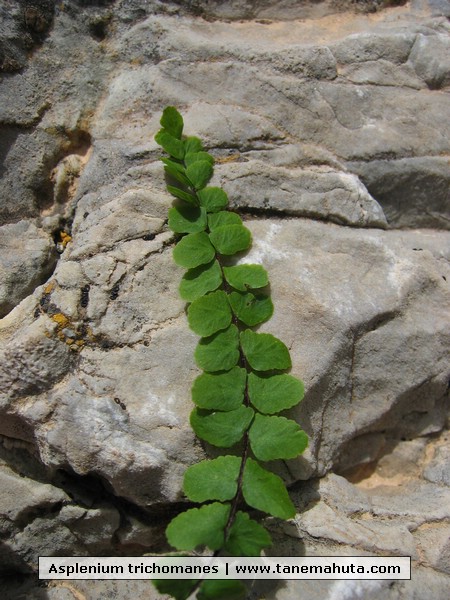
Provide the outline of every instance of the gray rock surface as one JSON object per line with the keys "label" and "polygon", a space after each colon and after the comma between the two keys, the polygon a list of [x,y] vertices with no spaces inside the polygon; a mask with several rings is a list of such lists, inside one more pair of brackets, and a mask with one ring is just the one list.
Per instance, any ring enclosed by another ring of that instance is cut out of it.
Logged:
{"label": "gray rock surface", "polygon": [[450,451],[448,442],[448,438],[444,438],[444,443],[436,448],[433,457],[424,472],[424,477],[428,480],[432,482],[450,486]]}
{"label": "gray rock surface", "polygon": [[57,261],[57,255],[54,243],[49,235],[29,221],[19,221],[21,222],[0,226],[0,318],[6,315],[37,287],[48,279]]}
{"label": "gray rock surface", "polygon": [[416,39],[410,54],[409,59],[418,76],[432,89],[438,89],[447,87],[450,83],[450,61],[449,57],[450,43],[447,35],[439,35],[431,37],[419,34]]}
{"label": "gray rock surface", "polygon": [[26,66],[28,55],[43,42],[52,24],[55,9],[53,0],[24,0],[19,3],[8,1],[3,2],[0,6],[0,72],[15,72]]}
{"label": "gray rock surface", "polygon": [[[177,498],[184,466],[200,457],[187,422],[191,402],[185,389],[197,372],[191,360],[197,336],[186,330],[182,303],[175,290],[182,270],[172,264],[170,247],[163,249],[171,235],[162,233],[151,240],[128,240],[129,221],[116,211],[117,237],[125,236],[125,241],[111,241],[94,260],[85,249],[81,231],[79,253],[69,247],[54,272],[50,292],[37,295],[40,315],[6,346],[2,389],[10,390],[11,401],[5,398],[6,421],[23,430],[22,439],[36,444],[36,450],[49,468],[60,468],[68,462],[78,474],[98,473],[108,480],[117,494],[144,505]],[[438,432],[446,422],[448,321],[446,316],[447,292],[443,276],[450,277],[443,252],[448,234],[415,232],[414,236],[394,231],[352,229],[297,218],[289,221],[265,219],[246,222],[254,236],[254,245],[245,260],[264,264],[270,273],[276,314],[261,330],[278,333],[291,349],[295,373],[303,378],[309,393],[294,414],[312,437],[307,456],[290,464],[291,477],[307,477],[312,472],[324,474],[335,465],[346,469],[359,461],[348,448],[361,434],[378,433],[381,438],[364,460],[376,459],[386,434],[410,437]],[[34,393],[33,403],[22,405],[11,400]],[[76,423],[77,435],[73,436],[69,423]],[[100,221],[106,228],[108,222],[100,211]],[[79,239],[75,222],[73,239]]]}
{"label": "gray rock surface", "polygon": [[289,412],[308,432],[311,444],[303,457],[273,466],[292,485],[298,516],[287,524],[269,523],[276,541],[272,553],[298,555],[411,554],[415,582],[284,582],[265,589],[250,587],[250,597],[274,600],[358,598],[404,600],[428,597],[447,600],[449,584],[448,371],[449,323],[449,107],[448,22],[439,1],[416,0],[407,6],[384,7],[377,0],[354,7],[351,2],[194,2],[120,1],[60,3],[47,7],[41,25],[28,14],[32,49],[25,46],[23,13],[1,0],[0,59],[7,74],[0,84],[0,308],[0,523],[2,539],[1,571],[9,570],[5,597],[45,599],[159,597],[146,582],[57,582],[39,589],[31,577],[20,585],[10,570],[29,574],[42,554],[139,554],[168,551],[163,527],[183,501],[180,489],[184,469],[206,455],[188,424],[190,384],[198,372],[191,357],[198,338],[188,329],[177,287],[183,271],[171,261],[174,237],[166,227],[169,199],[154,137],[163,106],[176,104],[184,115],[187,133],[200,136],[216,159],[214,183],[223,187],[253,233],[254,245],[243,261],[263,263],[270,275],[275,316],[260,329],[277,334],[290,347],[295,374],[304,380],[307,392],[301,405]]}
{"label": "gray rock surface", "polygon": [[[369,163],[361,162],[353,162],[346,165],[353,171],[358,174],[361,180],[373,196],[378,199],[390,224],[400,228],[421,227],[447,229],[450,217],[450,177],[449,160],[445,157],[431,157],[424,156],[394,160],[374,160]],[[428,190],[434,190],[431,195]]]}
{"label": "gray rock surface", "polygon": [[[422,478],[435,448],[446,443],[447,437],[444,433],[440,438],[421,444],[421,450],[413,442],[401,442],[369,469],[360,468],[347,479],[334,474],[296,486],[292,494],[300,510],[295,519],[281,525],[274,523],[272,532],[280,545],[274,550],[281,555],[334,556],[371,555],[412,556],[412,579],[408,581],[291,581],[273,594],[277,600],[291,598],[301,589],[303,594],[335,600],[342,598],[357,599],[361,598],[412,599],[420,598],[420,594],[445,600],[450,580],[448,574],[449,507],[448,488],[444,486],[431,487]],[[416,469],[404,472],[403,467],[414,462]],[[386,469],[386,459],[390,462],[391,469]],[[290,543],[283,534],[287,534],[291,539]]]}
{"label": "gray rock surface", "polygon": [[281,166],[273,167],[262,161],[251,160],[245,163],[230,164],[218,169],[217,173],[223,182],[223,186],[229,197],[233,199],[232,204],[240,208],[261,211],[271,211],[299,217],[303,216],[328,220],[334,222],[362,227],[367,226],[384,228],[387,223],[381,207],[369,194],[358,178],[351,174],[326,167],[286,168]]}
{"label": "gray rock surface", "polygon": [[74,503],[69,495],[59,487],[36,480],[12,469],[2,461],[0,467],[1,493],[0,531],[3,540],[7,539],[6,546],[7,551],[2,556],[1,572],[14,569],[23,570],[24,563],[29,568],[36,569],[39,557],[52,553],[56,555],[77,554],[75,555],[102,554],[105,550],[110,550],[113,544],[113,536],[119,528],[120,520],[119,512],[113,506],[99,503],[95,506],[82,506]]}

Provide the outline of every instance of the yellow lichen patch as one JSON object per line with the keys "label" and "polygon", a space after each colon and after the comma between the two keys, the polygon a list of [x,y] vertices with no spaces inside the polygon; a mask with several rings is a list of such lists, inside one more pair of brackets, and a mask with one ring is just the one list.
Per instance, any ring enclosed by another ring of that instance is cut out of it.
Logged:
{"label": "yellow lichen patch", "polygon": [[51,316],[51,319],[58,324],[58,329],[61,329],[69,325],[70,322],[68,318],[62,313],[58,313]]}
{"label": "yellow lichen patch", "polygon": [[64,248],[66,247],[68,243],[72,240],[72,238],[69,234],[64,231],[61,231],[59,234],[60,238],[60,242]]}
{"label": "yellow lichen patch", "polygon": [[51,280],[44,288],[44,294],[50,294],[53,290],[55,287],[55,280]]}
{"label": "yellow lichen patch", "polygon": [[216,157],[215,162],[219,164],[223,164],[237,161],[240,157],[240,153],[236,153],[225,157],[217,158]]}
{"label": "yellow lichen patch", "polygon": [[[53,333],[56,338],[68,346],[70,350],[78,352],[82,350],[87,344],[95,342],[95,336],[92,331],[91,328],[84,323],[78,323],[71,321],[71,319],[62,313],[60,312],[53,315],[48,315],[53,322],[57,324],[56,328]],[[46,335],[51,338],[50,331]]]}
{"label": "yellow lichen patch", "polygon": [[66,340],[66,344],[68,344],[70,349],[71,350],[77,352],[81,350],[85,345],[85,341],[81,339],[78,339],[74,341],[72,340]]}
{"label": "yellow lichen patch", "polygon": [[62,253],[65,249],[68,244],[72,239],[71,235],[62,229],[61,231],[58,231],[55,237],[56,244],[56,248],[59,253]]}
{"label": "yellow lichen patch", "polygon": [[82,320],[73,320],[54,305],[50,303],[50,296],[52,291],[57,285],[56,281],[51,281],[44,289],[44,293],[36,310],[40,314],[45,314],[53,323],[52,329],[44,333],[49,338],[55,338],[66,345],[70,350],[79,352],[88,344],[96,343],[96,338],[94,333],[87,323]]}

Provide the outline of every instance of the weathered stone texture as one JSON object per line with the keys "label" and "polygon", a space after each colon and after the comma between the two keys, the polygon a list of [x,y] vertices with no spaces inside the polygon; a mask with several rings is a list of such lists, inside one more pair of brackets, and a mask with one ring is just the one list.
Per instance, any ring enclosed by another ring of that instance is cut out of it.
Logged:
{"label": "weathered stone texture", "polygon": [[13,224],[4,225],[0,227],[0,246],[1,250],[0,263],[0,317],[5,316],[39,285],[47,280],[56,263],[57,255],[52,238],[41,229],[28,221],[21,221]]}
{"label": "weathered stone texture", "polygon": [[[188,328],[177,287],[183,271],[172,262],[173,235],[167,228],[168,197],[155,137],[162,109],[170,103],[182,110],[188,134],[200,136],[217,160],[213,184],[223,186],[253,234],[254,245],[243,261],[261,263],[268,269],[276,315],[260,330],[275,333],[290,347],[294,374],[305,380],[306,399],[289,413],[309,432],[310,444],[303,457],[273,466],[292,486],[298,514],[289,524],[269,523],[276,541],[271,553],[299,555],[411,554],[415,568],[412,582],[287,582],[262,590],[254,583],[248,597],[288,600],[301,596],[324,599],[384,598],[388,600],[447,599],[449,584],[449,483],[448,470],[449,292],[449,26],[440,0],[415,0],[406,6],[384,7],[377,0],[360,3],[358,12],[347,12],[354,2],[195,2],[121,1],[50,3],[40,23],[28,13],[31,38],[22,38],[24,13],[8,0],[0,0],[0,63],[6,72],[0,84],[0,481],[1,570],[33,571],[38,555],[165,552],[164,525],[182,501],[181,484],[184,469],[207,454],[189,427],[190,385],[198,372],[191,357],[198,339]],[[147,582],[54,582],[45,591],[28,583],[13,592],[38,600],[92,596],[157,598]]]}

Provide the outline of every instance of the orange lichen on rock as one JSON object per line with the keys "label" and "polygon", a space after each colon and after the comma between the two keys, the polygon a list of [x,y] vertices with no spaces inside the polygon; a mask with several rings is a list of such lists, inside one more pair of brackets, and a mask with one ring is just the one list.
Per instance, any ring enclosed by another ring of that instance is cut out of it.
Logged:
{"label": "orange lichen on rock", "polygon": [[50,318],[55,322],[58,324],[58,330],[59,330],[69,325],[70,322],[68,318],[62,313],[53,314]]}

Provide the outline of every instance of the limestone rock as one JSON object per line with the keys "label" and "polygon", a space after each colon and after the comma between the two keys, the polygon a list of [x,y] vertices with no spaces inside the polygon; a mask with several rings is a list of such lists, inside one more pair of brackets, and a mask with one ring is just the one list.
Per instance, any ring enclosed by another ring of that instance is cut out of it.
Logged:
{"label": "limestone rock", "polygon": [[[35,394],[45,389],[51,388],[69,369],[71,362],[71,357],[69,349],[57,339],[52,339],[50,333],[43,324],[43,320],[39,319],[23,329],[3,350],[2,354],[0,376],[2,385],[0,399],[3,410],[8,413],[7,404],[17,398]],[[13,435],[9,431],[8,425],[10,418],[5,415],[5,421],[2,428],[2,434],[27,440],[29,436]],[[55,323],[51,323],[50,330],[55,331]],[[28,430],[28,424],[24,423],[24,430]],[[13,423],[14,418],[10,415]]]}
{"label": "limestone rock", "polygon": [[0,572],[13,568],[23,570],[24,565],[37,567],[38,557],[53,554],[85,554],[88,550],[94,554],[112,549],[112,536],[119,527],[119,513],[111,506],[101,505],[91,509],[73,505],[70,496],[58,487],[27,477],[12,470],[2,461],[0,467],[1,490],[0,494],[1,502],[0,526],[2,538],[5,542],[8,550],[2,557]]}
{"label": "limestone rock", "polygon": [[432,482],[445,485],[450,486],[450,451],[447,445],[437,446],[433,457],[424,470],[423,474],[426,479]]}
{"label": "limestone rock", "polygon": [[411,51],[409,58],[416,72],[427,85],[432,89],[446,88],[450,83],[450,61],[449,57],[450,43],[448,37],[443,34],[430,37],[422,34],[419,34]]}
{"label": "limestone rock", "polygon": [[100,205],[97,198],[85,198],[83,204],[85,210],[82,218],[80,214],[74,224],[77,237],[77,247],[72,246],[70,256],[75,259],[84,255],[93,256],[108,248],[112,248],[119,242],[142,238],[152,239],[162,230],[163,220],[155,218],[151,215],[151,204],[147,207],[142,202],[142,197],[130,190],[125,195]]}
{"label": "limestone rock", "polygon": [[[2,163],[0,224],[31,218],[41,218],[53,212],[55,201],[61,202],[61,197],[56,194],[55,172],[67,156],[76,155],[84,158],[90,146],[89,123],[95,103],[100,95],[108,65],[99,58],[103,54],[98,43],[89,28],[91,10],[87,7],[81,11],[77,10],[76,3],[59,4],[51,31],[50,41],[42,46],[29,62],[25,72],[3,78],[0,90],[0,116],[2,141],[0,157]],[[35,19],[39,22],[39,13],[53,14],[55,3],[49,0],[41,2],[26,0],[17,12],[19,21],[25,19],[29,7],[35,16],[29,15],[30,23]],[[64,212],[64,204],[72,199],[70,192],[60,209],[64,221],[70,220],[70,211]],[[11,3],[7,2],[6,12],[11,11]]]}
{"label": "limestone rock", "polygon": [[361,63],[359,62],[346,64],[340,70],[340,75],[349,81],[355,84],[359,84],[382,85],[386,86],[393,85],[399,85],[416,89],[421,89],[425,87],[423,80],[419,78],[411,65],[407,63],[399,65],[381,58],[374,60],[368,60]]}
{"label": "limestone rock", "polygon": [[374,160],[369,163],[353,162],[347,165],[349,169],[356,173],[372,195],[381,205],[390,225],[402,228],[415,227],[426,227],[442,229],[449,229],[449,198],[450,172],[448,159],[444,157],[428,157],[424,156],[394,160]]}
{"label": "limestone rock", "polygon": [[[355,230],[303,220],[283,221],[246,221],[254,236],[254,247],[244,260],[263,263],[269,271],[277,313],[261,330],[276,332],[290,346],[296,373],[305,380],[308,392],[301,406],[292,413],[312,436],[306,465],[303,458],[289,467],[296,478],[308,476],[312,469],[321,474],[343,461],[340,457],[363,431],[413,436],[440,430],[445,422],[447,366],[445,346],[447,323],[444,311],[446,291],[440,241],[446,235]],[[83,265],[73,271],[75,247],[54,273],[55,284],[47,302],[56,307],[29,326],[8,350],[10,359],[29,346],[28,359],[34,368],[13,383],[5,370],[5,389],[14,389],[16,397],[37,390],[34,402],[21,407],[5,403],[8,419],[16,427],[34,429],[38,450],[45,463],[55,469],[68,462],[78,474],[98,473],[109,481],[116,493],[138,503],[151,504],[162,498],[174,500],[178,495],[183,468],[198,456],[187,422],[190,403],[186,388],[197,373],[191,356],[197,339],[184,325],[183,305],[176,292],[178,269],[172,265],[169,249],[154,253],[125,251],[128,261],[115,297],[109,278],[84,284]],[[75,372],[53,388],[49,374],[57,380],[67,372],[72,346],[78,342],[83,349]],[[134,242],[124,242],[108,252],[111,274],[117,268],[118,250]],[[40,336],[46,327],[50,335],[31,348],[30,335]],[[52,348],[53,356],[41,353],[40,346]],[[376,459],[380,449],[377,445],[367,460]],[[96,273],[92,259],[87,259],[91,276]],[[97,268],[103,273],[108,262],[99,262]],[[289,282],[286,278],[285,262],[289,261]],[[65,320],[63,330],[53,319]],[[147,247],[157,242],[153,241],[140,243]],[[173,459],[178,465],[167,470]],[[424,251],[413,250],[420,244]],[[76,436],[70,425],[76,424]]]}
{"label": "limestone rock", "polygon": [[[307,538],[309,545],[314,544],[314,540],[329,540],[341,545],[352,547],[354,551],[362,551],[376,554],[409,555],[416,561],[419,557],[418,543],[429,534],[442,541],[435,548],[434,568],[439,560],[442,565],[446,551],[448,509],[448,492],[446,488],[411,480],[398,486],[395,476],[385,477],[382,485],[370,487],[370,479],[356,486],[337,476],[331,474],[316,482],[311,482],[300,487],[292,494],[300,511],[294,520],[282,525],[283,530],[294,537]],[[439,524],[432,535],[425,523],[427,519]],[[395,514],[395,523],[391,520]],[[380,472],[377,477],[380,483]]]}
{"label": "limestone rock", "polygon": [[80,544],[88,550],[91,554],[100,555],[105,549],[109,549],[114,535],[119,528],[120,520],[120,516],[117,510],[111,506],[101,505],[89,510],[84,509],[79,506],[66,506],[62,508],[59,517],[60,522],[70,530],[78,540]]}
{"label": "limestone rock", "polygon": [[[311,442],[303,458],[270,465],[290,483],[299,515],[289,524],[268,523],[275,537],[274,553],[332,555],[410,553],[414,558],[414,582],[292,582],[250,589],[250,598],[293,599],[305,594],[312,598],[383,598],[394,600],[448,596],[448,456],[443,431],[448,421],[449,274],[448,199],[449,109],[448,96],[448,23],[440,0],[418,0],[383,10],[378,0],[359,3],[358,9],[380,11],[371,15],[347,11],[355,2],[162,2],[151,0],[88,3],[80,0],[56,4],[52,28],[46,21],[28,54],[21,45],[19,11],[11,10],[0,33],[0,61],[12,59],[0,90],[1,232],[9,247],[2,255],[4,316],[0,322],[0,455],[5,461],[3,490],[16,492],[4,502],[2,563],[24,573],[34,570],[38,554],[137,554],[168,551],[163,528],[183,500],[181,485],[184,469],[208,454],[189,429],[190,385],[198,373],[192,357],[198,338],[188,329],[177,287],[183,271],[172,262],[175,237],[166,226],[170,202],[154,137],[165,105],[178,105],[185,119],[187,134],[200,136],[216,159],[215,184],[222,185],[254,236],[254,248],[240,260],[264,264],[270,276],[276,315],[260,329],[277,334],[290,348],[294,373],[306,382],[305,400],[289,414],[307,430]],[[146,582],[70,582],[70,588],[56,582],[44,591],[47,598],[111,595],[157,597]],[[41,592],[30,584],[17,592],[40,600]]]}
{"label": "limestone rock", "polygon": [[[374,514],[382,516],[387,515],[398,515],[412,523],[418,526],[424,523],[428,519],[436,521],[444,521],[449,518],[449,502],[450,494],[447,488],[428,483],[415,481],[403,487],[403,489],[381,486],[372,492],[372,509]],[[427,513],[425,517],[423,507],[426,503],[427,507]]]}
{"label": "limestone rock", "polygon": [[[295,555],[320,556],[411,555],[414,581],[301,581],[302,593],[311,593],[313,598],[325,597],[334,599],[343,598],[374,598],[403,599],[419,598],[418,590],[423,590],[429,584],[432,595],[443,600],[450,580],[447,573],[448,555],[448,517],[438,507],[448,503],[446,488],[436,486],[429,488],[426,483],[418,494],[417,482],[413,482],[415,476],[410,474],[410,480],[399,483],[398,472],[389,474],[378,464],[364,476],[360,474],[358,483],[352,484],[344,478],[331,474],[319,480],[313,480],[294,487],[292,496],[299,511],[295,519],[281,525],[274,522],[269,524],[275,541],[274,555]],[[291,582],[281,586],[275,585],[271,593],[274,598],[289,599],[299,592],[299,582]],[[428,515],[432,504],[433,523],[421,524],[420,515]],[[420,464],[430,452],[423,446],[416,458]],[[389,544],[389,550],[373,547],[381,543]],[[394,506],[394,497],[399,504]]]}
{"label": "limestone rock", "polygon": [[98,580],[94,581],[84,580],[77,580],[68,582],[64,581],[53,580],[45,591],[45,599],[41,596],[38,589],[29,589],[25,588],[26,598],[32,600],[77,600],[91,597],[104,598],[108,598],[108,600],[122,600],[123,598],[144,597],[148,600],[160,600],[169,596],[161,596],[155,589],[149,581],[143,580]]}
{"label": "limestone rock", "polygon": [[419,530],[416,537],[421,548],[425,556],[426,563],[432,567],[447,574],[450,574],[450,526],[433,527],[432,525],[426,525]]}
{"label": "limestone rock", "polygon": [[43,42],[53,21],[54,11],[54,3],[50,0],[44,0],[37,3],[32,0],[24,0],[20,6],[14,3],[4,2],[0,5],[0,71],[7,72],[13,72],[18,71],[26,65],[29,53],[38,45]]}
{"label": "limestone rock", "polygon": [[[21,122],[22,115],[10,116],[6,114],[1,115],[2,120],[9,124],[2,125],[2,145],[1,154],[4,171],[0,182],[2,197],[2,205],[0,209],[0,225],[24,219],[35,218],[53,202],[53,187],[50,178],[50,172],[57,162],[55,156],[58,152],[59,138],[51,135],[46,131],[34,130],[33,123],[39,121],[39,114],[44,110],[43,105],[36,107],[28,105],[26,107],[31,114],[25,118],[25,123]],[[4,111],[6,106],[10,107],[12,95],[23,96],[23,91],[15,89],[9,92],[3,81],[0,90],[0,95],[5,94],[2,100],[0,111]]]}
{"label": "limestone rock", "polygon": [[[436,234],[371,231],[366,234],[326,224],[297,221],[284,222],[256,221],[250,224],[255,244],[244,261],[264,263],[270,272],[276,314],[262,329],[279,333],[289,346],[300,377],[305,379],[308,395],[295,413],[308,430],[322,433],[312,435],[311,453],[319,452],[319,464],[336,461],[354,434],[396,431],[397,436],[411,436],[441,429],[445,422],[447,409],[446,390],[447,375],[445,339],[448,334],[448,320],[441,308],[446,304],[446,264],[439,258],[445,245],[446,233],[442,233],[442,242],[437,241]],[[424,296],[429,296],[425,318],[417,317]],[[444,295],[441,300],[431,300],[435,293]],[[432,364],[435,375],[430,379],[427,375]],[[289,283],[285,279],[288,265]],[[379,454],[375,446],[373,459]],[[335,329],[338,322],[340,333]]]}
{"label": "limestone rock", "polygon": [[[193,434],[188,425],[190,408],[185,390],[185,382],[193,379],[194,369],[176,350],[177,346],[194,348],[195,339],[176,324],[154,334],[148,346],[142,344],[121,348],[108,352],[98,349],[87,350],[81,373],[69,378],[64,385],[50,394],[40,398],[40,402],[56,411],[58,418],[53,420],[50,427],[43,422],[37,434],[44,462],[56,469],[68,460],[74,470],[80,474],[98,473],[108,481],[116,494],[145,507],[163,501],[173,501],[179,499],[181,478],[187,465],[199,459],[200,449],[195,447]],[[77,423],[77,436],[66,427],[69,422]],[[162,368],[164,363],[169,369]]]}
{"label": "limestone rock", "polygon": [[338,62],[342,65],[372,61],[387,60],[391,63],[396,64],[401,64],[406,62],[410,54],[412,46],[414,42],[414,36],[409,33],[402,33],[379,33],[375,34],[369,33],[360,33],[354,34],[342,41],[336,42],[331,49]]}
{"label": "limestone rock", "polygon": [[[369,518],[355,519],[343,518],[329,507],[319,504],[299,515],[295,520],[295,526],[301,539],[306,535],[316,538],[326,539],[337,544],[345,544],[354,548],[377,554],[402,555],[409,555],[413,558],[417,558],[413,537],[405,525],[394,526],[388,523],[376,522]],[[289,534],[290,528],[285,529]]]}
{"label": "limestone rock", "polygon": [[68,496],[58,489],[44,483],[34,482],[30,479],[21,477],[15,473],[7,465],[1,464],[1,475],[2,485],[0,486],[1,508],[1,514],[2,524],[15,523],[26,523],[36,513],[50,511],[54,507],[68,501]]}
{"label": "limestone rock", "polygon": [[24,298],[33,292],[36,287],[45,282],[53,270],[57,259],[55,247],[52,239],[48,235],[31,223],[26,221],[21,222],[0,226],[0,244],[2,251],[0,257],[0,318],[4,316],[18,304]]}
{"label": "limestone rock", "polygon": [[276,212],[299,217],[303,216],[317,218],[360,227],[368,226],[375,227],[386,227],[386,221],[382,209],[354,175],[333,170],[328,167],[293,168],[271,167],[259,161],[250,161],[245,163],[229,164],[216,170],[223,183],[224,188],[232,200],[232,205],[240,209],[253,209]]}

